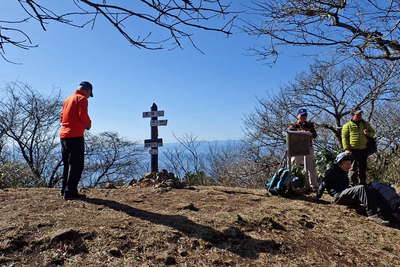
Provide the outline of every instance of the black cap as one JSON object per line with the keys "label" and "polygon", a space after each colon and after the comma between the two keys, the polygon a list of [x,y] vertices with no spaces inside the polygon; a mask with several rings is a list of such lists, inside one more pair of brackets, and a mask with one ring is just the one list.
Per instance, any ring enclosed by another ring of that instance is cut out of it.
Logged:
{"label": "black cap", "polygon": [[91,97],[93,97],[93,92],[92,94],[93,87],[91,83],[86,81],[84,81],[79,84],[80,86],[80,88],[78,89],[83,90],[89,90],[91,91],[90,96]]}

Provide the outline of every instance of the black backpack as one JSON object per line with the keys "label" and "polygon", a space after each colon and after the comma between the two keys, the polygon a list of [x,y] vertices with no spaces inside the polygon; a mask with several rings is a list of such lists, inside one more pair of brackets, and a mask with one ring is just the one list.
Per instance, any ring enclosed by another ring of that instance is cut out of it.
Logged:
{"label": "black backpack", "polygon": [[369,156],[377,152],[377,143],[376,138],[370,137],[367,136],[367,150],[368,156]]}

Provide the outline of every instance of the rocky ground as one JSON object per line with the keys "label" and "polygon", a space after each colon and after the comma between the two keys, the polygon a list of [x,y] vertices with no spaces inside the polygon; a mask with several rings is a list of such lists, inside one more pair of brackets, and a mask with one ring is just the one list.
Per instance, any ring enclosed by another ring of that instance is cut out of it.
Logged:
{"label": "rocky ground", "polygon": [[57,189],[0,189],[0,266],[209,266],[395,266],[400,266],[400,231],[398,226],[386,227],[367,220],[352,209],[331,204],[328,196],[317,202],[310,197],[290,199],[266,195],[264,190],[218,187],[193,187],[181,189],[166,187],[143,186],[135,184],[119,188],[83,190],[88,198],[82,201],[76,200],[66,201],[61,198]]}

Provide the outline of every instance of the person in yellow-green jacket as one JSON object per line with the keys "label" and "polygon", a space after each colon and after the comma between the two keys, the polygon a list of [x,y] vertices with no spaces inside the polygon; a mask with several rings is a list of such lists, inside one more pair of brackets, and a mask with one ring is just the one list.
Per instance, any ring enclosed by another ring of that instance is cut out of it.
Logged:
{"label": "person in yellow-green jacket", "polygon": [[342,144],[344,151],[353,156],[353,160],[351,168],[349,172],[349,178],[353,185],[362,184],[366,184],[367,176],[366,178],[367,162],[368,155],[367,148],[367,136],[372,138],[375,134],[375,131],[368,122],[362,119],[362,110],[358,107],[353,109],[351,114],[352,116],[351,120],[344,125],[342,131]]}

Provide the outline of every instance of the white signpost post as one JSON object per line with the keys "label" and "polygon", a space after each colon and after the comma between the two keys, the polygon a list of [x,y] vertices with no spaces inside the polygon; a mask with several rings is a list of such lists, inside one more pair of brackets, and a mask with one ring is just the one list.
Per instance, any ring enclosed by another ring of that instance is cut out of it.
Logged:
{"label": "white signpost post", "polygon": [[151,130],[151,139],[148,139],[144,140],[144,144],[145,148],[150,147],[149,154],[150,152],[151,158],[151,172],[158,172],[158,147],[160,147],[164,144],[162,138],[158,138],[158,126],[166,126],[167,124],[167,120],[158,120],[158,117],[164,116],[164,111],[159,111],[157,110],[157,106],[154,102],[151,107],[151,111],[149,112],[143,112],[143,118],[151,118],[150,122]]}

